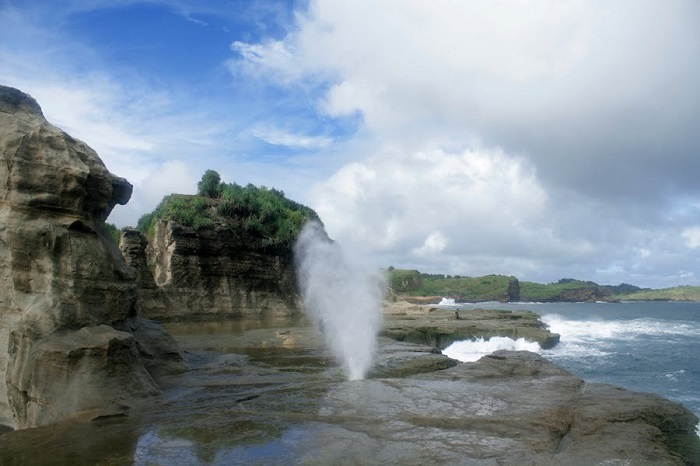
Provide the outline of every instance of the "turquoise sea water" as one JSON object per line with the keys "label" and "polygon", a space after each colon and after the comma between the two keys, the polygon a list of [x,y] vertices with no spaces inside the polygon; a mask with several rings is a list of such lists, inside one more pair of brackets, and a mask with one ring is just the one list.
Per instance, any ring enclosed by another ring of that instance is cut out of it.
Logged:
{"label": "turquoise sea water", "polygon": [[561,342],[554,349],[538,351],[545,357],[590,382],[606,382],[632,390],[655,393],[671,400],[680,402],[700,417],[700,303],[680,302],[624,302],[616,303],[487,303],[458,305],[465,310],[476,308],[491,308],[515,310],[530,310],[538,313],[553,331],[561,335]]}

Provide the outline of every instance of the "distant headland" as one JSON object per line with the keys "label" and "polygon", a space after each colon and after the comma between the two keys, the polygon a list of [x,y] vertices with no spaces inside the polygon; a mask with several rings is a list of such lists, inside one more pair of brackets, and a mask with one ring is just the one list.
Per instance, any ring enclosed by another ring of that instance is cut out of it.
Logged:
{"label": "distant headland", "polygon": [[544,284],[520,280],[513,276],[499,275],[489,275],[477,277],[423,273],[419,271],[389,267],[387,271],[388,283],[395,294],[409,301],[424,303],[437,303],[443,298],[453,299],[458,302],[599,302],[638,301],[700,301],[700,286],[682,286],[660,289],[643,288],[625,283],[617,285],[600,285],[595,282],[564,278],[552,283]]}

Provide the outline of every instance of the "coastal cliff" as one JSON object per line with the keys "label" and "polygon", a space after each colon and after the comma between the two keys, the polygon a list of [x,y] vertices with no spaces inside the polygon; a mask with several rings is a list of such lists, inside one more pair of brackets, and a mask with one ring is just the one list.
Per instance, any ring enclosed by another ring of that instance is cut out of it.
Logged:
{"label": "coastal cliff", "polygon": [[250,318],[289,317],[299,313],[299,306],[291,250],[266,249],[249,238],[241,237],[228,225],[215,225],[196,229],[183,226],[171,220],[160,220],[155,223],[153,238],[149,241],[136,230],[125,230],[122,235],[122,250],[139,276],[139,308],[141,314],[160,321],[246,317]]}
{"label": "coastal cliff", "polygon": [[136,229],[123,229],[120,247],[128,262],[137,272],[139,287],[139,313],[161,321],[182,320],[209,320],[223,318],[251,318],[290,317],[299,314],[300,306],[293,260],[293,245],[303,226],[309,220],[321,221],[313,210],[286,197],[282,191],[270,188],[221,182],[219,174],[213,170],[207,170],[198,185],[198,195],[172,194],[164,198],[154,211],[141,217]]}
{"label": "coastal cliff", "polygon": [[0,86],[0,290],[0,424],[15,428],[35,427],[74,417],[92,418],[125,413],[132,405],[161,392],[155,378],[187,367],[178,348],[159,326],[136,317],[136,278],[107,231],[104,222],[116,204],[125,204],[131,196],[133,186],[124,179],[111,174],[91,148],[47,122],[37,101],[16,89]]}

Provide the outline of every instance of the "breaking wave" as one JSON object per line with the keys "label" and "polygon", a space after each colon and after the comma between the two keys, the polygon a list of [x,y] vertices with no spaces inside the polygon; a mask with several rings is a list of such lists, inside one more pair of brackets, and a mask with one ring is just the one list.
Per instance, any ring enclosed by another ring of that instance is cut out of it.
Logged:
{"label": "breaking wave", "polygon": [[442,351],[443,354],[451,358],[464,362],[471,362],[476,361],[482,357],[499,350],[523,351],[540,352],[540,347],[538,343],[529,341],[521,337],[516,340],[506,337],[493,337],[487,340],[483,339],[459,341],[455,342]]}
{"label": "breaking wave", "polygon": [[547,324],[552,332],[559,333],[565,341],[585,343],[603,340],[633,340],[639,338],[653,336],[671,337],[675,336],[684,337],[695,337],[700,336],[700,325],[695,322],[672,321],[650,318],[642,318],[630,320],[575,320],[567,319],[557,314],[549,314],[542,317],[543,322]]}

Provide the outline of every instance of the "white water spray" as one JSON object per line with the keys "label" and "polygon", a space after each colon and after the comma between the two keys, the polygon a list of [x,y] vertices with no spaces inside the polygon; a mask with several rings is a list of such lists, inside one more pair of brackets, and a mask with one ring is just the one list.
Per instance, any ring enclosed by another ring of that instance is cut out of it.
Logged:
{"label": "white water spray", "polygon": [[330,240],[322,226],[317,222],[308,222],[304,227],[294,247],[294,253],[297,277],[307,316],[322,330],[327,345],[333,355],[344,368],[350,380],[363,379],[372,366],[377,347],[377,336],[381,320],[379,311],[384,288],[384,281],[378,272],[372,272],[356,258],[352,258],[346,255],[339,244]]}

